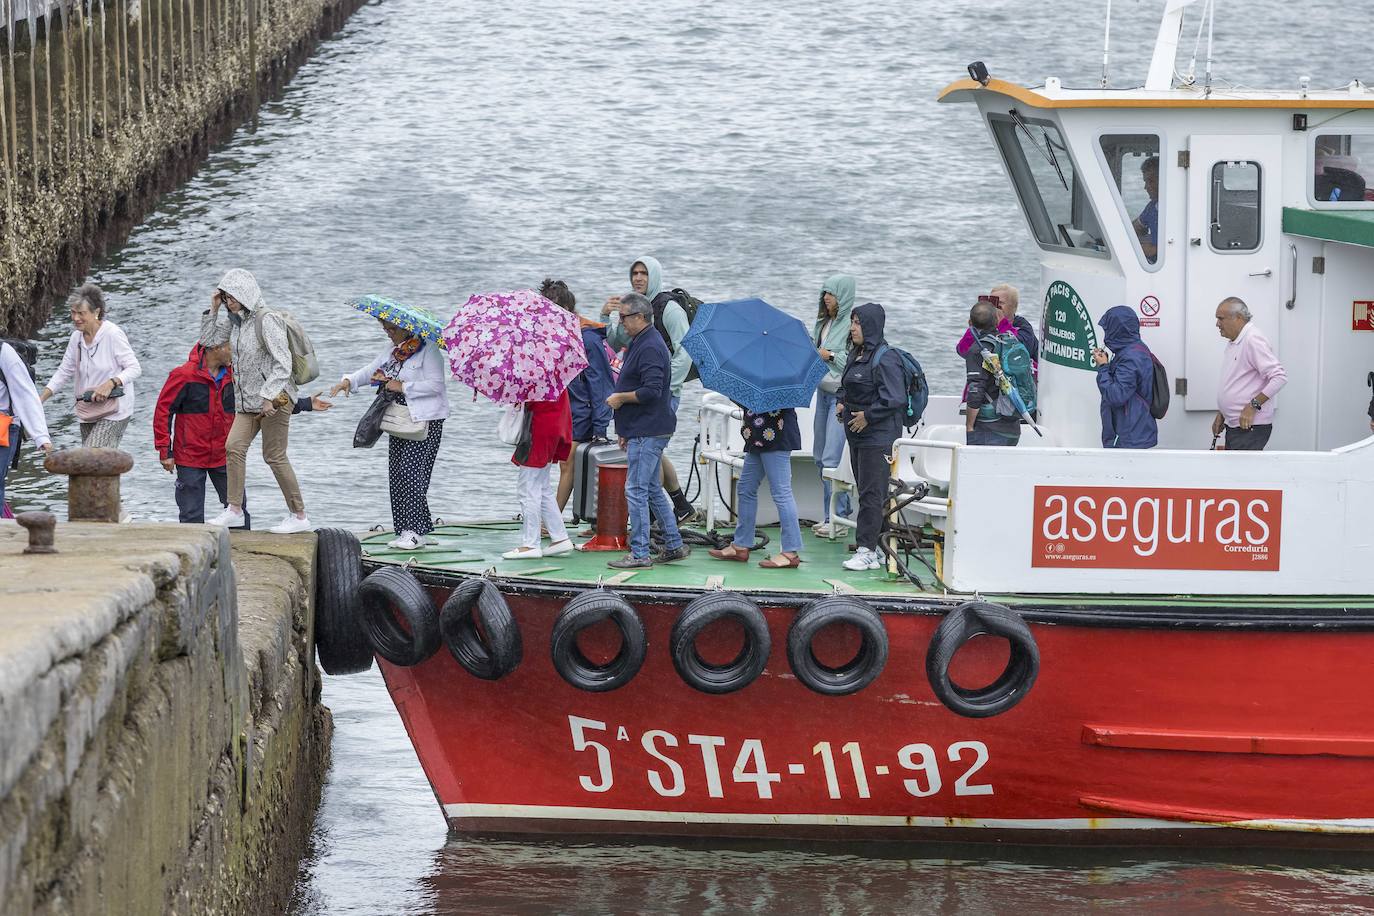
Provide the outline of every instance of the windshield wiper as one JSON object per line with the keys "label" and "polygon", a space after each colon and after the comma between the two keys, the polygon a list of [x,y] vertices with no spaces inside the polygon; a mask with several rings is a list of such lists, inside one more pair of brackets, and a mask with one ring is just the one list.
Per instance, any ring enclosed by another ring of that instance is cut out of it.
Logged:
{"label": "windshield wiper", "polygon": [[1051,164],[1065,190],[1070,189],[1055,155],[1051,143],[1046,135],[1044,148],[1038,143],[1022,117],[1016,110],[1012,109],[1008,113],[1018,128],[1023,132],[1030,141],[1032,146]]}

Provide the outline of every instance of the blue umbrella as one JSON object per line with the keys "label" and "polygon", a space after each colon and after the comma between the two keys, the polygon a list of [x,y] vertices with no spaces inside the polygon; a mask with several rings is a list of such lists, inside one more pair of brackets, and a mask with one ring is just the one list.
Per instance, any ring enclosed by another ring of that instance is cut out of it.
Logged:
{"label": "blue umbrella", "polygon": [[412,332],[426,341],[437,345],[442,348],[446,348],[446,343],[442,337],[442,323],[438,318],[424,309],[407,305],[379,295],[372,294],[349,300],[347,304],[364,313],[380,319],[404,330]]}
{"label": "blue umbrella", "polygon": [[697,366],[703,386],[728,397],[752,412],[759,413],[786,408],[806,407],[827,370],[802,322],[757,298],[702,304],[682,342]]}

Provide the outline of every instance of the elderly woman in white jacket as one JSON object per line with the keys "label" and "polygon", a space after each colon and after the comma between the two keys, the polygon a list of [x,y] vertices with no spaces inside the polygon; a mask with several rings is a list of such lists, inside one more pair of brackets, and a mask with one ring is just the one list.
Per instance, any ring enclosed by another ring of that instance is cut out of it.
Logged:
{"label": "elderly woman in white jacket", "polygon": [[[107,319],[103,293],[97,285],[88,283],[82,286],[67,302],[74,329],[59,367],[42,390],[40,397],[44,403],[73,379],[81,437],[83,446],[117,448],[134,410],[134,390],[132,382],[141,375],[141,367],[123,330]],[[123,395],[113,399],[109,396],[122,386]]]}
{"label": "elderly woman in white jacket", "polygon": [[390,504],[396,538],[387,545],[394,549],[411,550],[422,548],[433,528],[427,494],[449,407],[445,385],[445,358],[438,346],[385,321],[380,321],[393,346],[361,369],[344,377],[332,387],[331,394],[360,391],[370,386],[377,386],[398,394],[414,420],[429,425],[425,439],[406,439],[391,435],[388,451]]}

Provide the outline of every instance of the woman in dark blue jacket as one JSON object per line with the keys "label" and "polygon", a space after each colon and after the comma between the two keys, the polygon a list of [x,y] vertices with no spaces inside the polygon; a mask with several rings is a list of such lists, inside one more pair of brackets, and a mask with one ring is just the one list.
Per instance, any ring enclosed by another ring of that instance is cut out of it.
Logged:
{"label": "woman in dark blue jacket", "polygon": [[851,349],[837,397],[839,416],[845,427],[853,474],[859,496],[856,540],[858,548],[854,556],[842,565],[854,571],[882,568],[883,561],[877,547],[890,470],[888,457],[901,429],[900,411],[906,403],[906,385],[900,356],[885,345],[885,311],[878,303],[866,303],[853,309],[851,315]]}
{"label": "woman in dark blue jacket", "polygon": [[1108,310],[1098,321],[1104,332],[1104,343],[1111,352],[1111,357],[1102,349],[1094,350],[1093,359],[1097,367],[1097,383],[1101,396],[1102,443],[1104,448],[1151,448],[1157,444],[1157,422],[1149,411],[1153,393],[1154,371],[1153,358],[1141,339],[1138,318],[1131,308],[1120,304]]}

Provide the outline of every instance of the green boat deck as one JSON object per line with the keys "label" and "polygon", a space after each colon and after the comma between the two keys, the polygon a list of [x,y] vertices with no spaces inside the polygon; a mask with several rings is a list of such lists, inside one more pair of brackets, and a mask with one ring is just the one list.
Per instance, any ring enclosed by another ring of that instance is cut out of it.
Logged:
{"label": "green boat deck", "polygon": [[[361,539],[365,558],[371,562],[406,565],[419,571],[465,574],[488,573],[499,577],[584,586],[600,582],[674,591],[718,588],[744,592],[838,592],[877,596],[918,596],[924,593],[907,579],[891,577],[885,570],[854,572],[843,568],[842,562],[850,556],[847,545],[852,542],[852,531],[832,540],[817,537],[808,529],[803,530],[802,566],[794,569],[761,569],[756,562],[777,553],[780,535],[776,526],[759,528],[771,540],[765,548],[753,553],[748,563],[721,561],[710,557],[706,546],[693,546],[691,556],[685,560],[637,570],[608,569],[607,562],[626,555],[619,551],[574,552],[562,556],[529,560],[504,560],[501,553],[518,546],[520,523],[512,521],[483,521],[442,525],[431,536],[440,543],[417,550],[392,550],[385,545],[396,535],[386,530]],[[584,544],[593,532],[569,528],[574,544]],[[929,570],[919,566],[913,571],[925,583],[933,578]]]}

